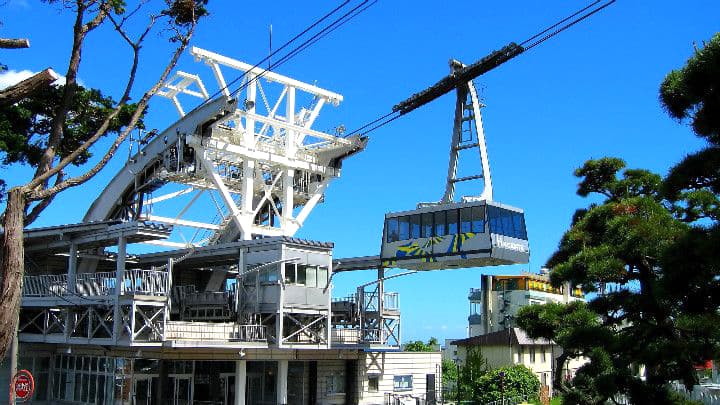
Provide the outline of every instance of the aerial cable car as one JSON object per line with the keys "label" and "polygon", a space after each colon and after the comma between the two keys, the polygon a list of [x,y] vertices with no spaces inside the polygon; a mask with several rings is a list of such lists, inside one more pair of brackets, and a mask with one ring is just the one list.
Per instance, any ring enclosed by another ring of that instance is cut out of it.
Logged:
{"label": "aerial cable car", "polygon": [[[494,201],[491,176],[481,115],[481,107],[474,84],[471,79],[456,86],[456,103],[449,162],[445,191],[441,201],[434,203],[419,203],[415,210],[386,213],[381,250],[382,266],[415,270],[428,270],[518,264],[527,264],[529,259],[529,248],[523,210]],[[482,168],[480,173],[458,178],[458,168],[461,151],[474,149],[478,152]],[[476,196],[463,196],[459,201],[455,200],[456,184],[466,182],[476,182],[482,180],[482,192]],[[451,78],[466,68],[461,62],[450,60]],[[412,97],[423,96],[423,91]],[[399,106],[401,112],[403,102]]]}

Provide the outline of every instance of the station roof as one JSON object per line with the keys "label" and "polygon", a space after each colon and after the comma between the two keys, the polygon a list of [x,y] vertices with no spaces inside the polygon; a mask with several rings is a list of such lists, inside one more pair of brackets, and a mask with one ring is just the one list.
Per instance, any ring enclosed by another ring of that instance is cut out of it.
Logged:
{"label": "station roof", "polygon": [[514,327],[486,334],[459,340],[455,340],[451,343],[458,346],[487,346],[510,345],[550,345],[555,343],[543,338],[533,339],[528,336],[524,330]]}

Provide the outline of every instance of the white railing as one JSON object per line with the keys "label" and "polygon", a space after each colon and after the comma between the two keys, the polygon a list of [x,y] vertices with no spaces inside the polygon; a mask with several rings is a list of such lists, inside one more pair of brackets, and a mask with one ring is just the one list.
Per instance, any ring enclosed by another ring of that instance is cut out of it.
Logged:
{"label": "white railing", "polygon": [[241,325],[233,323],[190,322],[176,321],[170,321],[166,323],[165,334],[165,340],[194,341],[237,341],[262,342],[267,340],[266,326],[260,325]]}
{"label": "white railing", "polygon": [[126,270],[124,273],[123,294],[137,294],[144,295],[163,296],[167,295],[169,290],[168,279],[168,273],[165,271],[149,270]]}
{"label": "white railing", "polygon": [[384,294],[384,309],[389,310],[399,310],[399,294],[396,292],[387,292],[385,293]]}
{"label": "white railing", "polygon": [[[97,273],[80,273],[76,275],[75,292],[71,291],[68,287],[68,279],[66,274],[60,275],[41,275],[25,276],[23,283],[23,297],[51,297],[77,295],[84,296],[106,296],[115,294],[116,278],[115,272],[99,272]],[[167,295],[169,290],[169,280],[167,271],[147,270],[125,270],[121,294],[135,294],[161,296]]]}
{"label": "white railing", "polygon": [[331,342],[334,344],[356,344],[360,342],[361,334],[360,329],[352,328],[331,328]]}

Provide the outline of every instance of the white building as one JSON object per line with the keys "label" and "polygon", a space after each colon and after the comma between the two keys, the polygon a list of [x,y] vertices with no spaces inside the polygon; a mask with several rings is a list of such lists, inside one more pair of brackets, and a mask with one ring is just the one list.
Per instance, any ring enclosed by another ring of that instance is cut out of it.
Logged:
{"label": "white building", "polygon": [[481,289],[471,288],[468,299],[470,303],[470,314],[468,318],[470,337],[498,331],[515,326],[515,317],[519,309],[523,306],[553,302],[559,302],[566,303],[577,300],[584,300],[582,291],[578,288],[570,288],[566,286],[557,289],[551,285],[548,276],[544,274],[524,273],[520,275],[488,275],[481,277]]}
{"label": "white building", "polygon": [[[194,249],[137,255],[101,253],[105,247],[115,246],[124,253],[126,244],[163,238],[171,231],[168,227],[145,222],[100,222],[25,230],[26,267],[19,327],[19,369],[31,370],[37,384],[33,404],[286,404],[381,404],[397,399],[433,402],[441,388],[440,353],[408,353],[400,351],[400,314],[397,294],[377,289],[379,283],[361,288],[351,297],[331,299],[330,278],[343,267],[333,265],[332,244],[285,237],[266,238],[199,247]],[[80,271],[85,260],[95,260],[95,272]],[[5,379],[9,374],[9,361],[3,361],[1,374]],[[7,396],[7,382],[0,387]]]}

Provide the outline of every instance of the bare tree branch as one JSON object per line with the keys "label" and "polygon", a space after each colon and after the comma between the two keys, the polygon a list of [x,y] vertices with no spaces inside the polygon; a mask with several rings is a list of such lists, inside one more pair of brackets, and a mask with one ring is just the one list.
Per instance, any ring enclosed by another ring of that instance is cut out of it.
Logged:
{"label": "bare tree branch", "polygon": [[[44,190],[36,190],[29,194],[28,200],[39,200],[44,199],[65,189],[82,184],[94,176],[112,157],[120,145],[134,128],[148,104],[149,100],[161,87],[187,46],[195,28],[195,24],[192,24],[187,33],[180,41],[180,45],[176,49],[171,59],[166,66],[160,77],[152,87],[145,93],[137,104],[137,108],[127,126],[115,140],[101,160],[94,166],[82,175],[68,179],[59,184]],[[120,110],[120,105],[108,117],[98,131],[82,145],[66,157],[56,166],[34,180],[29,185],[32,189],[49,177],[57,173],[68,165],[81,153],[86,150],[102,136],[110,121]],[[129,82],[134,81],[135,69],[133,69]]]}
{"label": "bare tree branch", "polygon": [[[32,208],[31,212],[25,216],[24,223],[25,226],[32,224],[39,216],[49,205],[54,199],[57,194],[52,195],[47,197],[41,201],[36,205]],[[64,177],[64,172],[60,171],[56,177],[55,181],[55,185],[59,184],[63,181]]]}
{"label": "bare tree branch", "polygon": [[50,85],[59,77],[50,67],[12,86],[6,88],[0,91],[0,107],[13,104],[41,89]]}
{"label": "bare tree branch", "polygon": [[29,39],[18,39],[0,38],[0,48],[9,49],[29,48],[30,44]]}
{"label": "bare tree branch", "polygon": [[[76,17],[73,29],[73,43],[70,60],[66,75],[66,82],[63,92],[62,100],[55,111],[51,131],[46,148],[41,158],[35,173],[34,178],[41,176],[46,172],[51,169],[52,163],[56,156],[57,150],[63,138],[63,128],[66,116],[71,107],[73,97],[76,90],[76,83],[84,41],[87,33],[94,29],[106,18],[109,13],[109,5],[105,3],[101,4],[98,13],[88,23],[83,23],[85,12],[89,6],[78,1],[77,6]],[[31,183],[33,188],[43,187],[44,181],[37,182],[33,180]]]}

